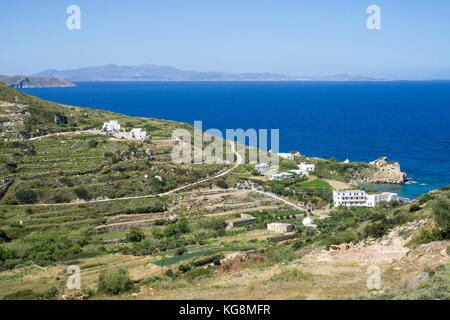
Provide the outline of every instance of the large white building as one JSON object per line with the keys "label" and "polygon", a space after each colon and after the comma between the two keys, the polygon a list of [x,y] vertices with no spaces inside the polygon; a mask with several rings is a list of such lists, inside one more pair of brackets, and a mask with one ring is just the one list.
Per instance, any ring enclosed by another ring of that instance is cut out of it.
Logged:
{"label": "large white building", "polygon": [[315,170],[315,166],[314,164],[310,164],[303,162],[301,164],[300,162],[299,168],[303,171],[313,171]]}
{"label": "large white building", "polygon": [[333,191],[333,200],[334,206],[362,206],[373,207],[377,205],[381,201],[388,201],[395,200],[400,201],[400,197],[395,193],[384,192],[379,194],[368,194],[362,190],[346,190],[344,191]]}
{"label": "large white building", "polygon": [[147,138],[147,136],[146,131],[142,130],[142,128],[135,128],[131,130],[132,137],[133,139],[142,140],[146,140]]}
{"label": "large white building", "polygon": [[112,120],[108,122],[106,122],[104,123],[102,129],[111,132],[120,131],[121,127],[117,120]]}

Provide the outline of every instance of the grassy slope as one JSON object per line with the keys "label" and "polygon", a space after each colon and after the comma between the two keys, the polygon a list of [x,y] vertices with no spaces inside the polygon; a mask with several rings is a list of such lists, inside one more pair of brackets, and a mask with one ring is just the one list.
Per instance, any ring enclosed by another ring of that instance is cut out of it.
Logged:
{"label": "grassy slope", "polygon": [[[154,136],[169,137],[172,131],[177,128],[184,128],[192,130],[192,125],[172,121],[138,117],[132,117],[104,110],[98,110],[94,109],[63,105],[56,103],[43,100],[26,94],[20,91],[15,90],[0,82],[0,101],[12,103],[19,103],[26,106],[25,110],[27,113],[24,117],[24,124],[19,133],[24,136],[31,137],[43,135],[50,133],[101,128],[104,121],[108,121],[114,119],[118,120],[125,128],[130,129],[134,127],[141,127],[147,129]],[[62,123],[56,124],[54,120],[55,116],[62,118],[67,117],[67,123]],[[0,114],[2,110],[0,106]]]}
{"label": "grassy slope", "polygon": [[[91,271],[83,276],[87,288],[95,288],[98,272],[114,270],[121,266],[129,267],[133,277],[158,290],[158,298],[181,298],[187,294],[200,298],[226,297],[231,298],[296,298],[316,297],[323,298],[365,294],[364,281],[352,284],[352,274],[364,277],[365,272],[358,269],[330,276],[314,275],[308,270],[298,270],[299,259],[308,249],[359,240],[368,236],[379,236],[387,232],[388,228],[414,220],[431,216],[431,209],[437,198],[448,197],[449,190],[416,202],[421,206],[411,211],[411,204],[373,208],[357,208],[332,212],[330,219],[318,221],[320,234],[301,226],[301,219],[292,220],[300,234],[300,238],[277,247],[265,240],[270,235],[265,228],[265,224],[296,213],[284,212],[273,214],[266,212],[254,212],[257,223],[225,232],[221,218],[204,218],[188,215],[188,232],[180,230],[180,223],[143,228],[146,238],[143,242],[121,244],[113,241],[125,242],[126,231],[92,235],[93,228],[104,223],[111,217],[133,213],[145,213],[149,215],[174,201],[171,197],[146,198],[133,200],[56,206],[18,206],[17,192],[21,190],[34,190],[37,203],[54,203],[71,201],[78,197],[76,189],[82,186],[89,198],[155,194],[202,178],[219,170],[220,166],[173,165],[169,160],[171,147],[154,140],[149,143],[111,140],[102,135],[82,134],[70,134],[38,140],[17,142],[2,142],[0,170],[0,178],[13,178],[14,182],[0,202],[0,261],[4,270],[14,267],[21,269],[26,280],[22,283],[18,271],[5,271],[0,273],[0,297],[19,290],[32,289],[39,293],[53,287],[61,288],[66,280],[65,267],[70,264],[80,264],[83,270]],[[130,126],[151,127],[150,134],[167,137],[174,128],[184,127],[192,129],[190,125],[162,120],[130,117],[101,110],[64,106],[41,100],[0,85],[0,101],[19,102],[28,105],[26,122],[30,124],[29,135],[97,128],[106,120],[115,119]],[[250,271],[237,270],[252,276],[252,280],[243,282],[232,273],[207,276],[184,275],[177,271],[180,263],[188,263],[212,254],[232,252],[243,250],[263,254],[264,262],[245,265]],[[282,192],[292,191],[297,197],[299,192],[311,193],[310,189],[319,191],[321,196],[329,195],[329,185],[323,180],[293,180],[280,183],[270,182],[266,185]],[[168,258],[163,263],[177,262],[166,267],[179,274],[177,281],[161,276],[161,270],[145,267],[149,262],[158,260],[162,255]],[[249,179],[252,165],[243,165],[224,179],[231,188],[235,182]],[[332,174],[333,178],[345,180],[348,172],[336,174],[328,167],[319,169],[319,175],[328,178],[327,174]],[[54,124],[54,115],[67,117],[67,124]],[[182,257],[172,258],[179,247],[186,247],[187,251]],[[48,267],[47,271],[31,266],[34,262]],[[148,159],[146,149],[152,149],[154,159]],[[184,295],[180,297],[180,288],[191,288]],[[191,211],[184,209],[174,212],[182,215]],[[418,236],[412,246],[424,240]],[[299,287],[305,288],[302,293],[298,292]],[[288,170],[292,164],[286,163]],[[192,286],[193,281],[200,285]],[[163,180],[156,179],[158,174]]]}

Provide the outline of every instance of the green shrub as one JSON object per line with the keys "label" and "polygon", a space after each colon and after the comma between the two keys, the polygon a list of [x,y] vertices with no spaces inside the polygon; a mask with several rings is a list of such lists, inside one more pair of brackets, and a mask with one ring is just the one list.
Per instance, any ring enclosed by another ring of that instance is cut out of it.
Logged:
{"label": "green shrub", "polygon": [[98,145],[98,141],[94,140],[90,140],[88,143],[88,146],[91,148],[96,148]]}
{"label": "green shrub", "polygon": [[111,295],[115,295],[132,290],[134,286],[133,280],[131,278],[127,269],[125,268],[121,268],[116,271],[109,273],[100,273],[98,280],[98,287],[97,292],[103,294]]}
{"label": "green shrub", "polygon": [[37,199],[37,194],[33,190],[25,189],[23,190],[19,190],[15,195],[16,198],[19,203],[24,204],[31,204],[36,203]]}
{"label": "green shrub", "polygon": [[79,188],[74,189],[74,192],[76,196],[80,198],[85,200],[89,200],[90,198],[89,194],[86,189],[82,187],[77,187]]}
{"label": "green shrub", "polygon": [[11,173],[16,173],[17,171],[17,167],[19,166],[15,163],[6,163],[5,166],[7,170]]}
{"label": "green shrub", "polygon": [[140,285],[153,285],[158,282],[165,281],[163,280],[168,280],[167,278],[161,275],[155,275],[148,278],[144,279],[140,281],[139,282]]}
{"label": "green shrub", "polygon": [[26,261],[33,261],[40,265],[47,265],[54,262],[74,258],[75,255],[80,253],[81,249],[79,244],[75,244],[64,235],[59,235],[55,234],[47,235],[32,234],[20,239],[20,241],[26,249],[23,258]]}
{"label": "green shrub", "polygon": [[434,219],[438,228],[441,229],[446,236],[447,239],[450,234],[450,201],[443,199],[439,199],[434,203],[433,208],[433,213]]}
{"label": "green shrub", "polygon": [[129,230],[129,231],[126,235],[126,240],[129,242],[141,242],[145,237],[145,236],[144,232],[140,228],[136,226],[132,226]]}
{"label": "green shrub", "polygon": [[[2,229],[0,229],[0,243],[5,242],[10,242],[12,240],[6,231]],[[1,252],[0,250],[0,257],[1,257]],[[2,249],[0,246],[0,249],[1,251]]]}
{"label": "green shrub", "polygon": [[213,268],[209,267],[205,268],[199,267],[197,267],[186,272],[184,275],[187,279],[192,280],[200,278],[204,278],[212,276],[214,271]]}
{"label": "green shrub", "polygon": [[223,179],[219,179],[216,183],[217,186],[222,189],[228,189],[229,186],[228,185],[225,179],[221,178]]}
{"label": "green shrub", "polygon": [[56,299],[58,296],[59,292],[57,288],[56,287],[52,287],[44,292],[42,296],[44,300],[45,299],[49,300],[52,299]]}
{"label": "green shrub", "polygon": [[323,240],[321,244],[326,246],[326,250],[327,248],[328,250],[331,245],[338,245],[343,243],[347,243],[354,242],[359,240],[359,237],[357,233],[350,229],[340,232],[338,232],[334,234],[329,236]]}
{"label": "green shrub", "polygon": [[199,258],[199,259],[193,261],[192,264],[195,268],[196,267],[202,266],[207,264],[212,263],[217,259],[219,259],[219,260],[224,258],[224,256],[220,254],[215,254],[217,255],[208,256]]}
{"label": "green shrub", "polygon": [[415,212],[419,210],[420,210],[420,205],[416,203],[412,203],[414,204],[411,204],[409,208],[409,212]]}
{"label": "green shrub", "polygon": [[173,272],[173,270],[171,269],[169,269],[165,271],[164,276],[171,278],[173,280],[175,280],[176,276]]}
{"label": "green shrub", "polygon": [[71,179],[67,177],[63,177],[59,179],[59,182],[67,186],[68,187],[73,187],[74,185]]}
{"label": "green shrub", "polygon": [[420,244],[431,243],[429,242],[439,241],[444,239],[444,232],[436,228],[435,228],[430,231],[423,229],[417,236],[412,239],[412,243],[420,245]]}
{"label": "green shrub", "polygon": [[418,197],[418,199],[417,199],[419,204],[421,205],[435,198],[434,197],[432,194],[428,193],[427,193],[425,194],[424,194]]}
{"label": "green shrub", "polygon": [[305,247],[305,242],[302,240],[296,240],[292,245],[292,249],[296,250],[301,249],[304,245]]}
{"label": "green shrub", "polygon": [[364,229],[364,233],[365,237],[369,237],[378,238],[383,236],[389,228],[385,221],[383,220],[384,221],[368,224]]}
{"label": "green shrub", "polygon": [[152,228],[152,236],[156,239],[161,239],[165,236],[164,235],[161,229],[157,228]]}
{"label": "green shrub", "polygon": [[180,272],[185,273],[190,270],[191,270],[191,266],[187,264],[181,264],[178,268]]}
{"label": "green shrub", "polygon": [[58,193],[53,196],[52,201],[55,203],[66,203],[70,201],[70,199],[63,193]]}
{"label": "green shrub", "polygon": [[176,256],[180,256],[182,255],[187,251],[186,248],[182,247],[179,248],[178,247],[175,253]]}

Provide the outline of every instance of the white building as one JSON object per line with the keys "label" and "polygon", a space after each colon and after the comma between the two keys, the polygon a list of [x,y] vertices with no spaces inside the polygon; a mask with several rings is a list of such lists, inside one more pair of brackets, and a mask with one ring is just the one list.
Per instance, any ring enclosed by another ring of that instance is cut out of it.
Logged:
{"label": "white building", "polygon": [[289,172],[283,172],[281,173],[272,175],[271,178],[271,180],[284,180],[290,178],[291,178],[295,175],[293,173]]}
{"label": "white building", "polygon": [[279,156],[285,159],[292,160],[293,162],[294,158],[294,155],[290,153],[278,153],[278,157]]}
{"label": "white building", "polygon": [[348,164],[350,162],[348,158],[344,161],[343,162],[343,163]]}
{"label": "white building", "polygon": [[305,172],[299,169],[295,169],[297,170],[291,170],[289,171],[295,174],[296,175],[300,175],[298,176],[302,177],[307,175],[307,172]]}
{"label": "white building", "polygon": [[147,136],[146,131],[142,130],[142,128],[135,128],[131,130],[132,137],[133,139],[142,140],[146,140],[147,138]]}
{"label": "white building", "polygon": [[260,173],[268,170],[269,169],[269,165],[265,163],[260,163],[262,164],[255,165],[254,168],[256,171],[260,172]]}
{"label": "white building", "polygon": [[303,171],[313,171],[315,170],[315,166],[314,164],[310,164],[303,162],[301,164],[300,162],[299,168]]}
{"label": "white building", "polygon": [[120,131],[121,127],[117,120],[112,120],[108,122],[106,122],[104,123],[102,129],[110,132]]}
{"label": "white building", "polygon": [[395,200],[400,201],[400,197],[395,193],[384,192],[380,194],[368,194],[364,191],[360,190],[348,190],[344,191],[333,191],[333,200],[334,206],[362,206],[373,207],[377,205],[381,201],[388,201]]}
{"label": "white building", "polygon": [[270,230],[286,233],[294,231],[293,230],[293,226],[292,224],[282,223],[268,223],[267,225],[267,229]]}
{"label": "white building", "polygon": [[372,207],[379,203],[380,201],[384,201],[388,202],[392,200],[400,201],[400,196],[399,198],[398,194],[389,192],[384,192],[380,194],[378,194],[368,195],[367,204],[370,207]]}
{"label": "white building", "polygon": [[315,230],[317,227],[318,226],[314,224],[312,220],[308,215],[306,218],[302,220],[302,224],[305,226],[314,228]]}

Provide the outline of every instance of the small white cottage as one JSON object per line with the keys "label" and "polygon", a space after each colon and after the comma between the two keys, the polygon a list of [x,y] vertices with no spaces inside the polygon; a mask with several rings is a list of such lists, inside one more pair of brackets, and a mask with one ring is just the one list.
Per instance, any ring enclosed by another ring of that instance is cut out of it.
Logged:
{"label": "small white cottage", "polygon": [[135,128],[131,130],[132,137],[133,139],[142,140],[146,140],[147,138],[147,136],[146,131],[142,130],[142,128]]}
{"label": "small white cottage", "polygon": [[112,120],[108,122],[106,122],[104,123],[102,129],[103,130],[107,130],[105,131],[111,132],[120,131],[121,127],[117,120]]}
{"label": "small white cottage", "polygon": [[303,162],[301,164],[300,162],[299,168],[303,171],[313,171],[315,170],[315,166],[314,164],[310,164]]}

